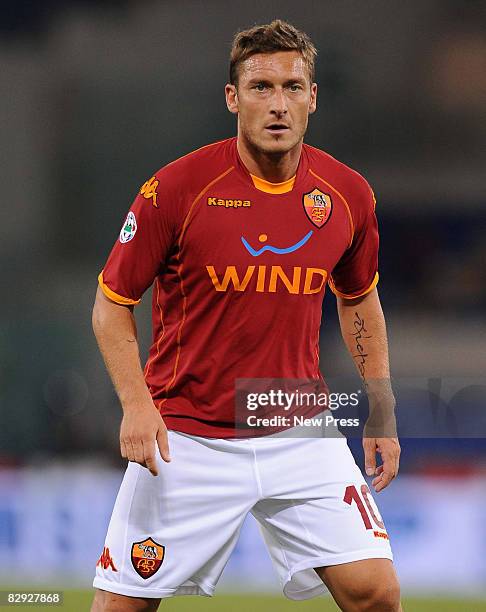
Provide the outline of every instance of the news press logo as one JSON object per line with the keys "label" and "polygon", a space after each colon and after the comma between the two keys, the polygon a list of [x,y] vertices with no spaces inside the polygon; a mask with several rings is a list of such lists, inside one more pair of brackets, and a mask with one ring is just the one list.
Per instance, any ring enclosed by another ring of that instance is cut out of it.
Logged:
{"label": "news press logo", "polygon": [[358,418],[337,418],[332,414],[326,414],[322,416],[305,416],[309,409],[318,408],[319,412],[328,411],[334,411],[344,407],[358,407],[361,390],[351,393],[307,392],[296,389],[290,392],[279,389],[271,389],[266,392],[251,392],[247,394],[246,408],[251,412],[273,410],[279,412],[270,417],[251,414],[247,417],[246,422],[249,427],[316,427],[320,428],[329,426],[358,427],[360,423]]}
{"label": "news press logo", "polygon": [[269,435],[275,433],[288,437],[342,437],[358,439],[365,437],[383,438],[398,437],[430,440],[435,439],[486,439],[486,377],[404,377],[391,379],[368,379],[364,388],[357,388],[356,376],[348,377],[334,377],[326,380],[282,379],[236,379],[235,384],[235,433],[237,437]]}
{"label": "news press logo", "polygon": [[235,417],[236,428],[242,436],[245,431],[248,435],[261,436],[281,433],[290,437],[301,437],[303,427],[311,437],[321,436],[342,437],[338,427],[357,430],[361,424],[358,407],[362,393],[361,388],[349,391],[350,387],[336,387],[343,390],[330,392],[325,382],[321,379],[237,379],[235,389],[236,410]]}

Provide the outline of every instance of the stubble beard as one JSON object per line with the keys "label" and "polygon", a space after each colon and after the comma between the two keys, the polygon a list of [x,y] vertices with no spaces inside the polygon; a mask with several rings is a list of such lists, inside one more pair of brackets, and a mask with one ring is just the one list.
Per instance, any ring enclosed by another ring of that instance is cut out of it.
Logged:
{"label": "stubble beard", "polygon": [[263,138],[259,139],[254,137],[251,133],[241,128],[241,134],[247,147],[256,158],[261,157],[265,157],[275,163],[277,163],[287,154],[302,142],[305,131],[304,131],[299,139],[292,139],[292,142],[285,143],[283,142],[279,143],[278,141],[273,144],[266,144]]}

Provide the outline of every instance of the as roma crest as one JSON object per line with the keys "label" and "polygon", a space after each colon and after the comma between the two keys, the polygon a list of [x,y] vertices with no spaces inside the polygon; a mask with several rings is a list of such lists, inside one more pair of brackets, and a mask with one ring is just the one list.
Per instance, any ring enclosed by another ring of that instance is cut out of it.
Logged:
{"label": "as roma crest", "polygon": [[317,188],[314,188],[313,190],[303,195],[303,201],[304,209],[309,219],[317,228],[321,228],[330,218],[332,211],[332,200],[329,194],[324,193]]}
{"label": "as roma crest", "polygon": [[131,550],[131,556],[132,564],[135,570],[142,578],[146,579],[154,575],[160,567],[163,561],[165,554],[165,547],[157,543],[152,538],[148,538],[142,541],[133,543]]}

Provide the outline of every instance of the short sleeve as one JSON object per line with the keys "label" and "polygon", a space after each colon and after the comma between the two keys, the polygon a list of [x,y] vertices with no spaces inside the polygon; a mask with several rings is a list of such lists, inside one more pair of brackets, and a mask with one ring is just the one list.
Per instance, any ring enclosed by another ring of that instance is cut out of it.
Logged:
{"label": "short sleeve", "polygon": [[162,201],[160,197],[158,176],[154,176],[144,184],[133,202],[123,223],[118,238],[98,279],[100,287],[108,298],[115,302],[125,305],[138,304],[144,292],[151,286],[173,245],[176,232],[176,222],[173,212],[173,201]]}
{"label": "short sleeve", "polygon": [[332,271],[329,280],[329,285],[332,291],[339,297],[351,299],[360,297],[371,291],[377,285],[379,277],[378,272],[378,259],[379,239],[378,226],[375,211],[375,198],[373,192],[367,183],[358,203],[350,209],[354,224],[354,231],[351,244]]}

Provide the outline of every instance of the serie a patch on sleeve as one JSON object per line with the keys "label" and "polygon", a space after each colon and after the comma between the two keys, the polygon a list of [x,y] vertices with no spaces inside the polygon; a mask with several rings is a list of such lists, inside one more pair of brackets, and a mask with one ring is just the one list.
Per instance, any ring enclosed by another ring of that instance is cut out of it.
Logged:
{"label": "serie a patch on sleeve", "polygon": [[125,221],[121,229],[119,237],[119,241],[123,244],[128,242],[133,239],[136,233],[137,229],[137,223],[135,215],[131,210],[127,216]]}

